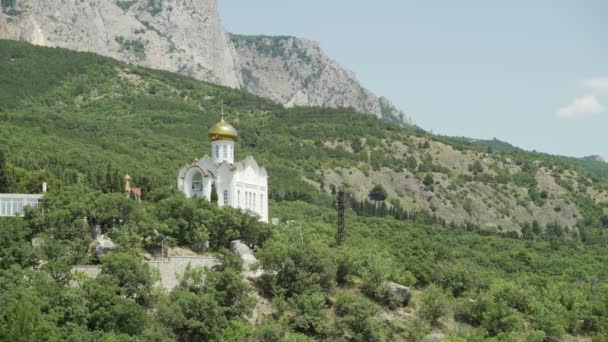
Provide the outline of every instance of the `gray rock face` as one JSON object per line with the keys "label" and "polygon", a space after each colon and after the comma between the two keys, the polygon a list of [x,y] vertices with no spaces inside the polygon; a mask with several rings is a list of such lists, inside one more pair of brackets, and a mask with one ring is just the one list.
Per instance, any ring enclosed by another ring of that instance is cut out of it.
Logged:
{"label": "gray rock face", "polygon": [[260,37],[229,35],[223,30],[219,16],[217,0],[138,0],[134,1],[102,0],[64,0],[58,1],[36,0],[15,0],[15,6],[0,11],[0,39],[22,40],[38,45],[66,48],[81,51],[92,52],[137,65],[176,72],[198,79],[235,88],[240,88],[288,106],[352,107],[362,112],[371,113],[388,121],[403,123],[412,123],[410,119],[386,99],[375,95],[361,86],[353,73],[343,68],[324,53],[317,42],[290,37]]}
{"label": "gray rock face", "polygon": [[235,240],[230,243],[230,251],[232,252],[241,258],[243,262],[242,268],[242,272],[245,277],[249,279],[253,279],[257,278],[263,274],[263,270],[259,269],[255,269],[258,263],[257,259],[254,255],[252,250],[245,244],[239,240]]}
{"label": "gray rock face", "polygon": [[289,107],[296,106],[351,107],[366,113],[371,113],[391,121],[402,122],[411,124],[411,120],[402,112],[395,108],[393,104],[385,98],[379,98],[359,84],[354,73],[341,67],[337,62],[326,55],[317,42],[293,37],[275,37],[230,35],[237,51],[243,87],[247,91],[272,99]]}
{"label": "gray rock face", "polygon": [[115,246],[112,240],[107,237],[108,236],[102,235],[100,235],[96,238],[95,243],[95,249],[97,257],[100,258],[113,250]]}
{"label": "gray rock face", "polygon": [[393,282],[388,282],[384,284],[384,292],[390,307],[394,309],[400,305],[407,305],[412,297],[412,293],[409,287],[404,286]]}
{"label": "gray rock face", "polygon": [[130,1],[96,0],[83,1],[79,0],[48,1],[44,0],[16,0],[14,15],[0,14],[0,38],[26,41],[38,45],[58,47],[91,52],[112,57],[133,64],[176,72],[199,79],[231,87],[239,87],[234,58],[234,51],[221,25],[216,0],[139,0],[129,6]]}

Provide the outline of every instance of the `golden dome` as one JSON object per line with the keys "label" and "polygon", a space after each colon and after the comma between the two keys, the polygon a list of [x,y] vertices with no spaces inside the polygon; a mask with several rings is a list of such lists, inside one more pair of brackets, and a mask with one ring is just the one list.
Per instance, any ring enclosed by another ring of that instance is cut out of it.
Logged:
{"label": "golden dome", "polygon": [[127,176],[126,174],[124,178],[125,180],[126,181],[131,181],[131,177],[127,174]]}
{"label": "golden dome", "polygon": [[224,140],[235,141],[237,137],[237,132],[235,128],[231,125],[226,122],[223,118],[218,123],[211,127],[208,133],[208,137],[211,142],[219,140]]}

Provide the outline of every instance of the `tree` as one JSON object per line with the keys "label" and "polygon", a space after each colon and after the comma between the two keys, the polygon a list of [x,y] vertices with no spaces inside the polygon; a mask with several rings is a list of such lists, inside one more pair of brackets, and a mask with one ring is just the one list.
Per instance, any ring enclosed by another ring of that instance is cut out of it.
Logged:
{"label": "tree", "polygon": [[20,342],[33,341],[52,340],[54,333],[50,328],[48,322],[44,322],[39,308],[35,303],[35,297],[33,299],[26,295],[25,298],[15,298],[11,300],[0,315],[0,340]]}
{"label": "tree", "polygon": [[289,325],[295,330],[309,335],[322,336],[325,332],[327,328],[327,322],[326,318],[323,314],[323,310],[325,307],[325,298],[320,292],[312,292],[299,295],[291,299],[291,303],[297,313],[289,319]]}
{"label": "tree", "polygon": [[210,202],[216,204],[218,203],[218,196],[217,189],[215,183],[212,183],[210,199]]}
{"label": "tree", "polygon": [[362,151],[363,147],[363,146],[361,143],[361,142],[360,138],[356,137],[357,138],[354,138],[351,144],[351,147],[355,153],[358,153]]}
{"label": "tree", "polygon": [[423,184],[428,187],[428,186],[432,186],[434,184],[434,180],[432,175],[431,173],[427,173],[423,180]]}
{"label": "tree", "polygon": [[537,236],[541,234],[542,232],[542,228],[538,220],[533,220],[532,225],[532,233]]}
{"label": "tree", "polygon": [[415,157],[413,156],[409,156],[405,161],[405,165],[408,170],[409,171],[413,171],[417,169],[418,165],[418,163]]}
{"label": "tree", "polygon": [[426,290],[422,296],[421,302],[421,306],[419,312],[420,316],[426,320],[433,325],[436,325],[439,321],[440,318],[447,314],[449,303],[449,298],[442,289],[434,284],[431,284]]}
{"label": "tree", "polygon": [[336,300],[336,312],[339,317],[339,325],[343,325],[350,329],[355,335],[357,341],[382,341],[382,328],[375,317],[379,310],[378,306],[368,299],[346,292],[339,294]]}
{"label": "tree", "polygon": [[534,240],[535,235],[530,224],[531,223],[527,223],[523,224],[521,231],[522,235],[522,237],[527,240]]}
{"label": "tree", "polygon": [[377,184],[373,187],[368,196],[370,200],[375,201],[384,201],[387,197],[387,193],[385,189],[384,189],[382,185]]}
{"label": "tree", "polygon": [[125,253],[110,253],[102,259],[102,274],[116,279],[118,284],[124,291],[125,296],[133,299],[140,304],[147,304],[149,301],[153,284],[155,280],[148,265],[142,262],[139,257]]}
{"label": "tree", "polygon": [[608,228],[608,214],[603,215],[600,219],[600,221],[602,225],[604,228]]}
{"label": "tree", "polygon": [[482,164],[479,160],[476,160],[473,164],[469,166],[469,171],[470,171],[475,175],[476,175],[483,172],[484,170],[484,168]]}
{"label": "tree", "polygon": [[5,193],[9,192],[10,184],[9,174],[8,171],[5,158],[4,153],[1,149],[0,151],[0,193]]}

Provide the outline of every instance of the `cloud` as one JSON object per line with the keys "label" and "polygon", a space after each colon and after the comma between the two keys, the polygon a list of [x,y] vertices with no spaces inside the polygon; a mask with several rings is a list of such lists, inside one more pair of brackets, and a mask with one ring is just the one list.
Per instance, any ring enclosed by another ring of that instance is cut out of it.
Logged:
{"label": "cloud", "polygon": [[599,102],[595,96],[591,95],[587,95],[582,97],[576,98],[572,104],[563,107],[558,110],[558,116],[562,118],[574,118],[587,117],[599,113],[603,111],[603,106]]}
{"label": "cloud", "polygon": [[590,91],[597,94],[608,94],[608,77],[595,77],[597,78],[593,78],[580,81],[580,85],[581,87]]}

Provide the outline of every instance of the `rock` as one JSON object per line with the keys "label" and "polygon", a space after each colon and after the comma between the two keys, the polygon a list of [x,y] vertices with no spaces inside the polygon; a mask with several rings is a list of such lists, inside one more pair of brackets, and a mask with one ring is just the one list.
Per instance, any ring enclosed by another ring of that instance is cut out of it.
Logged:
{"label": "rock", "polygon": [[209,242],[210,241],[205,241],[198,243],[194,243],[192,246],[192,250],[193,250],[200,253],[204,253],[209,250],[210,245]]}
{"label": "rock", "polygon": [[144,260],[149,261],[150,261],[154,258],[153,257],[150,253],[145,252],[144,254],[143,252],[143,256]]}
{"label": "rock", "polygon": [[412,296],[412,293],[409,287],[404,286],[393,282],[386,282],[384,285],[384,290],[385,296],[390,308],[394,310],[399,306],[408,304]]}
{"label": "rock", "polygon": [[43,238],[35,237],[31,240],[32,247],[38,248],[36,247],[42,247],[45,245],[45,241]]}
{"label": "rock", "polygon": [[[116,1],[93,1],[66,0],[61,2],[41,0],[18,0],[15,8],[21,13],[8,20],[0,19],[0,38],[22,40],[38,45],[67,48],[75,50],[92,52],[118,59],[131,64],[177,72],[199,79],[235,88],[239,86],[240,81],[237,76],[234,49],[222,27],[219,16],[217,0],[172,0],[154,1],[140,0],[121,8]],[[0,17],[6,16],[0,12]]]}
{"label": "rock", "polygon": [[252,250],[245,244],[239,240],[235,240],[230,243],[230,251],[232,252],[241,258],[243,262],[242,270],[244,275],[246,278],[255,279],[259,277],[263,274],[263,270],[258,268],[256,271],[255,269],[258,264],[258,260],[255,257]]}
{"label": "rock", "polygon": [[100,258],[105,255],[112,251],[115,247],[113,241],[106,236],[104,235],[100,235],[96,238],[95,243],[95,249],[97,257]]}
{"label": "rock", "polygon": [[236,50],[241,74],[242,88],[257,95],[267,97],[288,107],[300,106],[351,107],[365,113],[371,113],[392,122],[411,124],[411,120],[387,99],[375,95],[360,85],[354,73],[341,67],[337,62],[326,55],[317,42],[294,37],[242,36],[231,34],[231,38]]}
{"label": "rock", "polygon": [[16,15],[10,16],[0,11],[0,39],[10,39],[26,41],[32,44],[91,52],[110,57],[132,64],[180,73],[193,78],[234,88],[244,89],[260,96],[269,98],[288,106],[352,107],[363,113],[372,113],[388,121],[400,123],[411,123],[410,119],[387,99],[375,95],[360,85],[353,72],[347,70],[326,55],[317,42],[293,37],[261,37],[232,35],[225,32],[220,19],[217,0],[138,0],[134,1],[72,0],[57,1],[39,0],[18,0],[15,5]]}
{"label": "rock", "polygon": [[443,341],[446,337],[446,335],[440,332],[432,332],[432,333],[426,336],[424,340],[427,341]]}
{"label": "rock", "polygon": [[91,234],[93,239],[97,239],[98,236],[101,235],[101,226],[99,225],[93,225],[89,228],[91,229]]}

